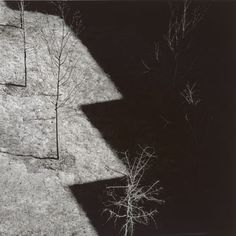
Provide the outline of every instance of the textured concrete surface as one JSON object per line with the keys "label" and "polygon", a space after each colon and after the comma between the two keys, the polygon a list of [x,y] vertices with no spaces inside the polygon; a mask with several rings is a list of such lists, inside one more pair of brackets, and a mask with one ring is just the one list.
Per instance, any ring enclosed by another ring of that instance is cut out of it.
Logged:
{"label": "textured concrete surface", "polygon": [[[61,108],[59,115],[60,143],[61,157],[60,161],[43,159],[55,154],[55,122],[54,108],[51,102],[54,99],[43,95],[55,92],[55,81],[45,72],[49,71],[47,64],[48,59],[45,48],[38,34],[42,26],[46,29],[52,25],[57,25],[59,18],[55,16],[48,16],[34,12],[25,12],[25,18],[27,30],[27,45],[28,87],[24,88],[9,86],[0,86],[0,211],[0,235],[83,235],[92,236],[97,234],[87,217],[70,192],[68,186],[75,184],[80,184],[97,180],[108,179],[118,175],[105,167],[110,165],[115,169],[124,169],[123,165],[102,138],[99,133],[90,123],[80,109],[81,105],[118,99],[121,97],[108,77],[96,63],[87,50],[75,36],[72,40],[77,41],[74,57],[78,58],[75,76],[71,85],[83,79],[68,106]],[[22,59],[20,54],[22,42],[19,37],[14,37],[19,33],[16,28],[0,27],[0,40],[1,44],[0,57],[0,74],[1,82],[8,81],[4,78],[10,79],[13,72],[19,77],[20,73],[12,71],[21,68]],[[15,22],[19,12],[7,8],[5,2],[0,1],[0,19],[2,23]],[[61,93],[67,93],[66,87]],[[49,24],[45,24],[45,20],[49,21]],[[19,50],[12,50],[17,47]]]}

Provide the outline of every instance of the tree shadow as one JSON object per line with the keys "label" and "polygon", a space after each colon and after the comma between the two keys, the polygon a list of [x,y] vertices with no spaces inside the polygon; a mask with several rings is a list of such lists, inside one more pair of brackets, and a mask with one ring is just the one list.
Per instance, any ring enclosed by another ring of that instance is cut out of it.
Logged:
{"label": "tree shadow", "polygon": [[0,153],[9,155],[19,157],[26,157],[42,160],[58,160],[57,157],[53,156],[38,156],[31,154],[23,154],[11,152],[5,151],[1,151],[0,149]]}

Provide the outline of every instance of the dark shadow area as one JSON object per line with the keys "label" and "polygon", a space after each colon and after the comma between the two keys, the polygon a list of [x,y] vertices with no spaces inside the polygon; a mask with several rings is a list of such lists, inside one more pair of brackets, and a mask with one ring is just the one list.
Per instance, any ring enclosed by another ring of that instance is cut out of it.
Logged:
{"label": "dark shadow area", "polygon": [[83,209],[86,213],[92,224],[95,228],[98,234],[99,235],[104,236],[113,235],[117,235],[119,231],[119,229],[114,228],[114,223],[110,222],[107,222],[107,215],[103,212],[105,207],[104,203],[107,201],[106,190],[106,186],[110,186],[112,184],[119,182],[120,179],[111,179],[113,180],[98,181],[90,183],[70,186],[70,189],[79,204]]}
{"label": "dark shadow area", "polygon": [[[235,1],[214,1],[203,19],[194,31],[191,50],[184,56],[183,63],[188,68],[192,60],[196,60],[196,65],[184,80],[180,81],[177,90],[171,87],[171,77],[173,73],[173,60],[163,37],[167,30],[169,13],[167,2],[153,2],[68,2],[72,14],[75,10],[80,10],[85,28],[80,38],[95,60],[110,77],[112,81],[123,96],[123,100],[86,105],[82,109],[90,121],[100,132],[105,141],[116,151],[130,150],[131,153],[136,153],[138,143],[143,146],[149,145],[155,148],[159,158],[150,171],[147,180],[148,184],[153,179],[160,178],[165,191],[167,202],[160,215],[161,232],[172,233],[193,232],[205,232],[213,236],[234,236],[236,219],[235,194],[235,177],[234,170],[235,166],[236,118],[235,114],[236,102],[235,90],[236,40],[236,20],[235,15],[236,5]],[[101,181],[72,187],[72,191],[78,202],[83,206],[95,228],[101,236],[114,234],[106,234],[109,230],[113,230],[112,226],[107,226],[103,229],[104,222],[94,210],[102,208],[101,197],[95,196],[96,189],[104,189],[106,182]],[[186,106],[179,92],[187,81],[198,81],[201,102],[197,111],[192,113],[196,130],[194,134],[198,137],[198,144],[194,144],[194,138],[189,125],[186,121]],[[51,5],[45,2],[35,2],[28,5],[28,10],[46,12],[54,15]],[[155,61],[155,45],[158,41],[160,45],[160,64]],[[71,25],[69,18],[67,24]]]}
{"label": "dark shadow area", "polygon": [[[24,4],[25,8],[26,11],[41,12],[47,14],[54,15],[58,15],[58,10],[56,10],[52,3],[49,2],[51,1],[40,1],[28,0],[24,0]],[[21,1],[14,0],[12,1],[4,0],[8,7],[14,10],[19,10],[20,8],[19,4],[20,2]]]}
{"label": "dark shadow area", "polygon": [[[84,106],[83,110],[91,122],[101,133],[106,141],[116,150],[130,150],[134,152],[137,148],[137,144],[154,146],[159,154],[159,160],[150,172],[150,178],[160,177],[164,186],[168,193],[167,207],[163,209],[160,221],[164,222],[162,227],[168,232],[207,232],[212,235],[226,235],[233,236],[235,229],[235,183],[234,179],[235,155],[235,55],[235,18],[234,13],[236,8],[234,2],[214,2],[203,20],[197,28],[193,36],[192,50],[186,56],[186,60],[197,58],[196,67],[188,76],[188,80],[198,82],[202,102],[195,118],[196,122],[201,119],[196,127],[201,144],[199,148],[194,147],[191,134],[184,118],[186,112],[184,103],[178,93],[170,88],[172,62],[163,38],[168,20],[168,9],[166,3],[148,3],[128,5],[124,4],[119,8],[111,4],[97,6],[90,3],[85,11],[86,30],[81,38],[101,67],[110,75],[112,80],[124,97],[122,101],[114,101]],[[161,63],[156,66],[154,58],[154,46],[155,41],[160,41],[161,49]],[[149,67],[155,68],[148,73],[144,73],[146,69],[142,63],[143,59]],[[165,119],[171,122],[167,127]]]}
{"label": "dark shadow area", "polygon": [[[115,224],[112,219],[108,221],[109,216],[108,212],[104,211],[104,209],[107,209],[106,205],[110,199],[108,198],[107,191],[108,191],[107,187],[114,186],[119,186],[124,184],[124,179],[120,178],[113,179],[91,182],[92,183],[81,184],[70,186],[70,189],[79,204],[83,209],[86,213],[92,224],[95,228],[98,234],[102,236],[110,236],[110,235],[114,236],[123,235],[120,231],[123,223],[124,222],[118,219]],[[148,226],[137,226],[135,235],[141,236],[145,234],[152,236],[158,234],[153,223]]]}

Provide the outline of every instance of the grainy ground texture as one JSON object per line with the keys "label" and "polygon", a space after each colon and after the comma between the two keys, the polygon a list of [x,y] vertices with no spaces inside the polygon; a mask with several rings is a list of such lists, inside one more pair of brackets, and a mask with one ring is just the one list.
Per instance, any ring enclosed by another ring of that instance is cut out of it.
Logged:
{"label": "grainy ground texture", "polygon": [[[99,133],[90,123],[80,109],[81,105],[120,99],[121,96],[107,76],[91,57],[87,49],[76,37],[72,37],[76,45],[73,50],[73,57],[78,59],[70,86],[77,86],[69,103],[59,110],[60,147],[61,155],[60,160],[50,160],[46,158],[55,155],[56,150],[55,143],[55,117],[53,103],[56,83],[52,75],[50,77],[50,59],[43,41],[39,35],[42,29],[50,32],[52,25],[56,30],[59,26],[60,18],[55,16],[25,11],[25,17],[27,48],[28,86],[26,88],[8,85],[0,85],[0,163],[0,235],[83,235],[92,236],[97,234],[83,210],[77,203],[69,190],[68,186],[117,177],[117,174],[105,167],[110,166],[119,170],[125,169],[123,165],[101,137]],[[13,27],[0,26],[0,83],[24,83],[23,39],[21,30]],[[0,24],[19,24],[19,11],[9,9],[3,1],[0,1]],[[61,91],[63,96],[67,93],[66,89]]]}

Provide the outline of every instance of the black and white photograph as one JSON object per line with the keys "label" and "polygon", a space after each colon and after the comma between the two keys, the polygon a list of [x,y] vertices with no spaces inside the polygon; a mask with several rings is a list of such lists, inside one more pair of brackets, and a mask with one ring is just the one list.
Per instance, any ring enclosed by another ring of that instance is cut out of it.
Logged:
{"label": "black and white photograph", "polygon": [[236,55],[236,0],[79,0],[0,0],[0,236],[236,236]]}

